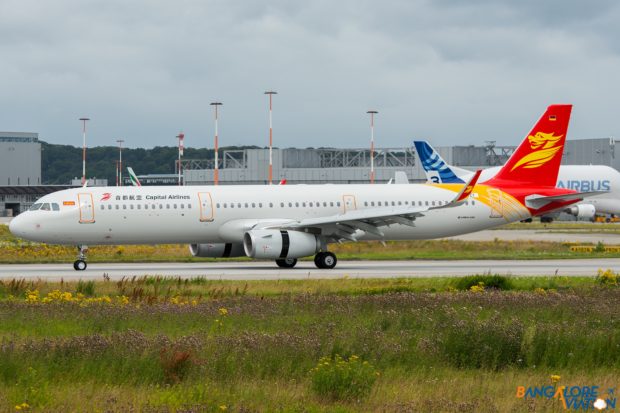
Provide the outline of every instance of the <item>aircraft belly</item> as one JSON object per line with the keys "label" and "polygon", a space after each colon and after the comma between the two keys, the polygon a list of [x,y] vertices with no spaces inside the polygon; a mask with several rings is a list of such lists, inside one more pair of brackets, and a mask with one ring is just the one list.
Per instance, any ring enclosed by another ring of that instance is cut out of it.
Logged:
{"label": "aircraft belly", "polygon": [[449,237],[482,230],[497,225],[497,219],[490,219],[489,214],[490,210],[486,207],[481,206],[475,208],[459,207],[443,210],[438,210],[426,212],[424,216],[415,220],[414,227],[398,224],[380,227],[381,230],[385,235],[384,239],[371,234],[367,234],[361,239],[366,240],[408,240],[431,239]]}

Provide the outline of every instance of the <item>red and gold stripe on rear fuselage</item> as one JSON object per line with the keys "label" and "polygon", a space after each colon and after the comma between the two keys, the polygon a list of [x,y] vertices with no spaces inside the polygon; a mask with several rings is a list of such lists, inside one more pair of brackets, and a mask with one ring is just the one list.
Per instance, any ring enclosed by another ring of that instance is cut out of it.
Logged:
{"label": "red and gold stripe on rear fuselage", "polygon": [[[529,218],[532,216],[531,210],[516,198],[510,194],[497,188],[485,185],[476,185],[472,192],[471,199],[482,203],[486,205],[492,210],[492,214],[496,214],[503,217],[508,222],[514,222]],[[462,184],[428,184],[457,193],[460,192],[463,186]]]}

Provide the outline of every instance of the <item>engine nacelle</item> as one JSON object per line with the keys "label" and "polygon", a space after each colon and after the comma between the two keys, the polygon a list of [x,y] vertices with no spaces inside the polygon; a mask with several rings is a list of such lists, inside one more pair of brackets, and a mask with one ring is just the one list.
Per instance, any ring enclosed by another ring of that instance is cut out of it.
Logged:
{"label": "engine nacelle", "polygon": [[197,257],[210,257],[215,258],[238,257],[242,257],[246,255],[242,244],[232,243],[219,243],[215,244],[190,244],[189,246],[192,256]]}
{"label": "engine nacelle", "polygon": [[298,258],[313,255],[320,250],[320,242],[316,235],[297,231],[273,230],[253,230],[245,233],[243,245],[246,253],[250,258],[269,259]]}
{"label": "engine nacelle", "polygon": [[596,209],[594,205],[588,204],[580,204],[578,205],[574,205],[568,208],[567,212],[579,218],[591,219],[595,217]]}

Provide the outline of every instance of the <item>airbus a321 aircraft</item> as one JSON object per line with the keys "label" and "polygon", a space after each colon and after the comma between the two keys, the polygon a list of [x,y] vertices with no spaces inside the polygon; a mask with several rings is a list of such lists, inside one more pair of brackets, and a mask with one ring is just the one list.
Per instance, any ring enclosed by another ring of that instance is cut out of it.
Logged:
{"label": "airbus a321 aircraft", "polygon": [[48,243],[77,245],[80,252],[73,266],[77,271],[86,269],[86,245],[100,244],[189,243],[192,255],[202,257],[222,257],[247,256],[259,259],[274,259],[279,267],[295,267],[298,258],[315,255],[315,265],[320,268],[335,268],[337,257],[327,249],[330,243],[363,240],[402,240],[439,238],[477,231],[528,218],[535,214],[569,205],[591,195],[555,186],[572,105],[551,105],[507,163],[494,177],[483,184],[476,184],[480,171],[465,184],[319,185],[120,187],[78,188],[59,191],[42,197],[31,208],[11,221],[10,229],[13,234],[26,239]]}

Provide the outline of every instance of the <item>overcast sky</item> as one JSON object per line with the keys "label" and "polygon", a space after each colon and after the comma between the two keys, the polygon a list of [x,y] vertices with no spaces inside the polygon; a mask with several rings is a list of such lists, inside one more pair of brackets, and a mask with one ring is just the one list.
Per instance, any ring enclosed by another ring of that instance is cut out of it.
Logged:
{"label": "overcast sky", "polygon": [[36,131],[44,141],[81,146],[80,116],[90,116],[88,145],[112,145],[121,136],[131,148],[175,145],[175,135],[182,130],[186,135],[186,147],[213,146],[213,115],[210,101],[224,102],[220,119],[220,145],[266,145],[268,141],[268,101],[263,92],[271,88],[279,93],[274,99],[274,145],[282,147],[367,147],[370,133],[367,109],[379,110],[376,120],[376,147],[409,147],[413,138],[425,138],[437,145],[480,145],[491,139],[503,145],[517,145],[549,103],[574,103],[569,138],[620,137],[620,81],[620,2],[614,1],[521,0],[517,1],[323,0],[291,1],[191,0],[1,0],[0,9],[0,131]]}

